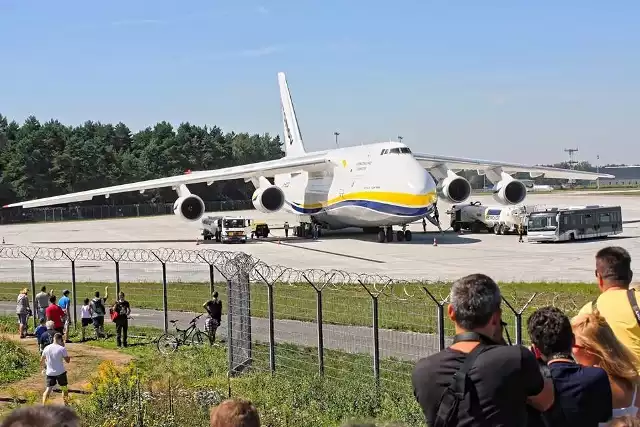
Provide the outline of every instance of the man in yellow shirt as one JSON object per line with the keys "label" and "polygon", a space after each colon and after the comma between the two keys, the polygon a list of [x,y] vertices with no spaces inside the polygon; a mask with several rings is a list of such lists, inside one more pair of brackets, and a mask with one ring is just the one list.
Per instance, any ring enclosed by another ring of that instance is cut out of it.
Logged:
{"label": "man in yellow shirt", "polygon": [[[586,314],[591,313],[596,309],[604,317],[618,339],[624,345],[640,358],[640,323],[631,304],[635,304],[638,311],[636,299],[630,296],[628,292],[633,276],[631,268],[631,258],[628,252],[620,247],[607,247],[600,250],[596,255],[596,268],[595,273],[601,293],[597,300],[588,303],[580,310],[579,314]],[[640,371],[640,362],[637,367]]]}

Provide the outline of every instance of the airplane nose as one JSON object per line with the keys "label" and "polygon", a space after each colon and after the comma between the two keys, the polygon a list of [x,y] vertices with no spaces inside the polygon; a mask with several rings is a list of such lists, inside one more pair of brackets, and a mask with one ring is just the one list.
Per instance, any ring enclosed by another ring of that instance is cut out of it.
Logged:
{"label": "airplane nose", "polygon": [[407,184],[411,192],[415,194],[423,195],[435,191],[436,185],[433,179],[426,169],[425,169],[416,161],[414,165],[408,167],[405,173],[407,177]]}

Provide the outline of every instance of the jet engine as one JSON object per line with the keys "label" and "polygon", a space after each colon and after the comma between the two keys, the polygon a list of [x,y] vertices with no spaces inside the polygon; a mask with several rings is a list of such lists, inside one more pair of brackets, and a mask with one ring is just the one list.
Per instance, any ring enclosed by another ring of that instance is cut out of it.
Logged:
{"label": "jet engine", "polygon": [[452,203],[461,203],[468,199],[471,193],[471,185],[465,178],[455,174],[452,171],[448,176],[439,183],[437,188],[438,190],[438,195],[445,198]]}
{"label": "jet engine", "polygon": [[205,214],[205,205],[202,199],[198,195],[191,194],[179,198],[175,201],[173,206],[174,214],[188,221],[197,221]]}
{"label": "jet engine", "polygon": [[506,205],[515,205],[523,202],[527,194],[526,186],[520,181],[516,180],[509,176],[505,176],[502,180],[498,182],[493,191],[493,198],[499,203]]}
{"label": "jet engine", "polygon": [[280,187],[273,185],[264,187],[260,187],[253,192],[252,201],[255,208],[262,213],[270,213],[278,211],[283,207],[285,200],[285,196],[283,191]]}

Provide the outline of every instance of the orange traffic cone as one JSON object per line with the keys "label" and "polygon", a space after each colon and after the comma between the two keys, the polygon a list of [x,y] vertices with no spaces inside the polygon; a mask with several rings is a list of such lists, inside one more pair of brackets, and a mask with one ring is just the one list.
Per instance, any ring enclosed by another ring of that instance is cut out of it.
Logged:
{"label": "orange traffic cone", "polygon": [[437,246],[437,240],[435,237],[433,241],[433,246]]}

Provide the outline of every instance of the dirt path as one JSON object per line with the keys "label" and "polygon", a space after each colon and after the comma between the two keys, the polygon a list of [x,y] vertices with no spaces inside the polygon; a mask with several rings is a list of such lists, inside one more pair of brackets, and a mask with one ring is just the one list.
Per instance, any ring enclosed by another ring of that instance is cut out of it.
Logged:
{"label": "dirt path", "polygon": [[[132,360],[132,356],[113,350],[100,348],[80,343],[68,343],[66,345],[71,361],[67,366],[70,397],[72,399],[87,393],[89,377],[103,360],[110,360],[117,366],[123,366]],[[44,377],[38,369],[38,373],[17,382],[0,387],[0,412],[12,403],[16,401],[23,403],[29,402],[35,398],[38,404],[40,401],[45,388]],[[1,334],[2,337],[15,341],[32,353],[39,354],[35,338],[20,339],[17,335]],[[49,398],[48,402],[59,404],[63,403],[61,392],[54,392]]]}

